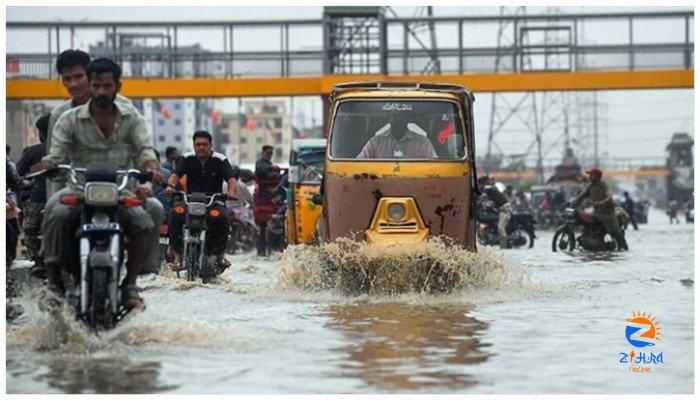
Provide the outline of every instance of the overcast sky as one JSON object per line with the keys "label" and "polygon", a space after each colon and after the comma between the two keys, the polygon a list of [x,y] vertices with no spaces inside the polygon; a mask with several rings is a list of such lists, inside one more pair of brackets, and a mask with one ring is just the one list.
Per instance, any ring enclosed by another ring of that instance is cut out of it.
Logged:
{"label": "overcast sky", "polygon": [[[616,156],[664,157],[664,149],[673,132],[684,131],[694,134],[693,105],[693,89],[678,90],[612,91],[600,92],[598,100],[603,104],[601,112],[601,151]],[[173,7],[6,7],[7,21],[78,20],[126,21],[143,20],[237,20],[321,18],[322,7]],[[8,53],[17,52],[46,52],[46,32],[8,32],[6,44]],[[485,151],[487,139],[491,94],[477,94],[476,111],[477,149],[482,155]],[[646,42],[657,42],[670,39],[674,41],[685,32],[678,26],[665,26],[661,25],[643,26],[635,31],[635,41]],[[626,27],[619,24],[589,28],[585,32],[587,40],[597,43],[615,42],[626,39]],[[634,11],[687,10],[689,7],[559,7],[562,13],[590,12],[621,12]],[[531,140],[516,128],[499,134],[498,142],[505,152],[518,152]],[[498,7],[458,7],[434,6],[434,15],[441,16],[498,14]],[[296,102],[296,107],[320,117],[320,101],[301,100]],[[211,34],[211,40],[193,36],[191,40],[217,47],[222,35],[218,32]],[[298,47],[320,47],[315,36],[305,44],[303,34],[291,40]],[[400,16],[411,16],[415,11],[415,7],[393,7]],[[86,34],[81,34],[76,45],[85,48],[94,40]],[[248,45],[276,48],[277,44],[271,39],[270,43],[246,41]],[[485,32],[473,40],[491,41],[495,39],[493,33]],[[529,7],[526,12],[533,14],[547,12],[547,7]],[[453,35],[448,32],[441,35],[438,31],[438,43],[452,39]],[[237,101],[227,101],[227,110]],[[557,136],[550,133],[551,141]]]}

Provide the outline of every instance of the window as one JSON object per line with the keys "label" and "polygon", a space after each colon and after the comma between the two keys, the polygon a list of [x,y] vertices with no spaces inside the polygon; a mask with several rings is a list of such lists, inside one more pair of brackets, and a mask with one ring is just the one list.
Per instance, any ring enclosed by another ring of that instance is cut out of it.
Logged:
{"label": "window", "polygon": [[177,110],[179,110],[181,107],[180,103],[175,103],[174,105],[174,109]]}
{"label": "window", "polygon": [[446,100],[434,100],[392,99],[390,100],[347,100],[340,104],[334,117],[330,141],[331,156],[336,158],[425,159],[462,159],[466,153],[466,147],[462,124],[457,104]]}
{"label": "window", "polygon": [[174,139],[177,142],[181,142],[182,140],[182,139],[181,135],[176,135],[175,134]]}
{"label": "window", "polygon": [[158,119],[158,124],[159,126],[163,126],[165,124],[165,120],[161,118]]}
{"label": "window", "polygon": [[258,136],[257,138],[256,136],[256,143],[259,144],[263,143],[263,138],[262,136]]}
{"label": "window", "polygon": [[241,135],[239,143],[240,142],[242,144],[247,144],[248,142],[248,141],[247,137],[243,136],[242,137]]}
{"label": "window", "polygon": [[175,118],[174,123],[176,126],[180,126],[181,125],[181,121],[180,119],[176,119]]}
{"label": "window", "polygon": [[283,122],[281,117],[279,118],[275,118],[274,121],[274,127],[277,128],[282,128]]}
{"label": "window", "polygon": [[166,136],[164,135],[159,135],[158,138],[159,142],[165,142],[166,138]]}

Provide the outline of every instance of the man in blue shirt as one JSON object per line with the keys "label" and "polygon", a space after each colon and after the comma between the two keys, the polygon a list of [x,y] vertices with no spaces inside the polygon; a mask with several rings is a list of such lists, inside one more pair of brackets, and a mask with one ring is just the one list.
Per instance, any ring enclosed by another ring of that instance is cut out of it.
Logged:
{"label": "man in blue shirt", "polygon": [[624,207],[628,214],[629,214],[631,222],[633,226],[634,230],[638,230],[638,227],[636,221],[634,202],[627,191],[626,190],[623,194],[625,199]]}

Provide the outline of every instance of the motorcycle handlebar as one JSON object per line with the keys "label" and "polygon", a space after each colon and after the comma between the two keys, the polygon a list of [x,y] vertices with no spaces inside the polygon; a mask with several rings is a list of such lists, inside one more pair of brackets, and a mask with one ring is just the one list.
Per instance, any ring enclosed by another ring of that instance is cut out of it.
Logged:
{"label": "motorcycle handlebar", "polygon": [[[225,200],[225,196],[221,193],[205,193],[205,196],[210,199],[209,200],[206,204],[207,208],[214,204],[214,202],[218,199]],[[174,189],[172,195],[178,195],[182,196],[183,200],[185,203],[189,203],[187,193],[180,190]]]}
{"label": "motorcycle handlebar", "polygon": [[[56,173],[62,171],[66,171],[70,173],[70,180],[73,185],[80,189],[84,189],[84,186],[79,183],[77,179],[77,173],[85,174],[87,172],[87,168],[81,167],[74,167],[68,164],[60,164],[43,170],[30,173],[23,176],[24,179],[31,179],[43,175]],[[129,178],[135,178],[142,182],[152,180],[153,174],[151,171],[146,172],[142,172],[136,169],[129,169],[125,170],[115,170],[116,174],[123,176],[118,188],[119,191],[124,190],[128,184]]]}

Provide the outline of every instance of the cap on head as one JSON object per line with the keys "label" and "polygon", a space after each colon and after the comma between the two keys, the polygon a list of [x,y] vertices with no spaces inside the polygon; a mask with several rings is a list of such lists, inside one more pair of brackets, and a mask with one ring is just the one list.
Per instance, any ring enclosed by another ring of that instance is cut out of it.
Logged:
{"label": "cap on head", "polygon": [[600,168],[596,167],[595,167],[588,170],[587,169],[586,173],[592,176],[597,176],[595,177],[601,178],[603,174],[602,170]]}

